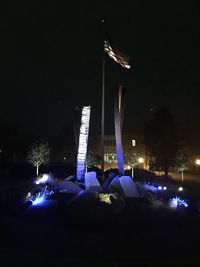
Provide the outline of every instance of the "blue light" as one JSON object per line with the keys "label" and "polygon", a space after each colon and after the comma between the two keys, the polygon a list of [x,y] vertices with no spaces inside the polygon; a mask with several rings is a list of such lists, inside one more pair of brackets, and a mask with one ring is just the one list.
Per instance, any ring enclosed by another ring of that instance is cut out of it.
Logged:
{"label": "blue light", "polygon": [[87,149],[88,143],[88,139],[90,120],[91,106],[83,106],[82,110],[81,123],[79,138],[79,143],[77,157],[77,180],[81,180],[84,179],[85,175],[86,163]]}
{"label": "blue light", "polygon": [[46,197],[46,191],[47,187],[46,186],[44,192],[40,192],[36,194],[36,198],[32,201],[32,205],[35,205],[33,206],[38,205],[39,205],[45,201]]}
{"label": "blue light", "polygon": [[33,206],[37,205],[42,204],[40,203],[44,202],[45,198],[46,198],[45,193],[40,194],[42,193],[37,194],[37,195],[35,199],[32,203],[32,205],[35,205]]}
{"label": "blue light", "polygon": [[179,206],[183,206],[187,208],[188,207],[188,203],[184,200],[179,197],[178,198],[177,196],[169,200],[169,205],[173,208],[177,208]]}
{"label": "blue light", "polygon": [[162,186],[158,186],[158,190],[162,191],[161,190],[163,189]]}
{"label": "blue light", "polygon": [[47,174],[43,174],[43,176],[42,177],[37,179],[35,182],[37,185],[46,183],[49,179],[49,175]]}

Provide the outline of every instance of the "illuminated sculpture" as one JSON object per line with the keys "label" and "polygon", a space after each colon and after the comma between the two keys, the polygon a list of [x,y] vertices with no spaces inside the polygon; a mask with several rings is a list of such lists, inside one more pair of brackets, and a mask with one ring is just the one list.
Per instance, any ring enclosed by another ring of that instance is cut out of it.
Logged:
{"label": "illuminated sculpture", "polygon": [[131,177],[127,176],[121,176],[119,179],[121,188],[123,189],[123,195],[126,197],[135,197],[133,198],[139,197],[139,194],[136,183],[135,183]]}
{"label": "illuminated sculpture", "polygon": [[83,106],[82,111],[81,120],[81,124],[79,137],[79,141],[77,159],[77,180],[82,181],[80,180],[84,180],[86,167],[87,146],[88,142],[89,126],[90,120],[91,106]]}
{"label": "illuminated sculpture", "polygon": [[98,181],[96,176],[96,172],[92,171],[85,174],[85,186],[86,190],[91,191],[99,192],[102,191],[101,185],[100,185],[99,181]]}

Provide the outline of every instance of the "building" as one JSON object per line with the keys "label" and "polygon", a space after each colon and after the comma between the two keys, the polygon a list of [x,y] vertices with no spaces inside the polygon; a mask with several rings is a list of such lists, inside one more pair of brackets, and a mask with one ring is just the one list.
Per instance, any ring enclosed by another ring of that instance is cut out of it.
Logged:
{"label": "building", "polygon": [[[144,145],[142,136],[134,135],[122,135],[123,154],[124,156],[125,169],[129,167],[130,167],[127,162],[128,157],[129,157],[134,154],[139,158],[137,159],[143,162],[138,162],[138,166],[140,166],[143,168],[147,168],[148,161],[147,158],[145,147]],[[104,166],[105,170],[112,168],[117,168],[116,144],[114,135],[105,135],[104,140]],[[100,135],[98,136],[90,136],[88,150],[99,156],[101,155],[101,137]],[[100,167],[100,161],[96,164]]]}

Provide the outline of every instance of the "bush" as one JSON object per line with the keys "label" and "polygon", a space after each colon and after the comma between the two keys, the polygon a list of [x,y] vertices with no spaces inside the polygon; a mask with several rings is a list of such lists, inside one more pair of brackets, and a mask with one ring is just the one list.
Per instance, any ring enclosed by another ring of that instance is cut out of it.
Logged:
{"label": "bush", "polygon": [[76,172],[76,168],[73,164],[67,163],[69,164],[57,163],[50,163],[52,164],[43,165],[41,166],[40,171],[42,173],[50,173],[50,172],[57,177],[64,178],[68,177],[70,175],[74,175]]}
{"label": "bush", "polygon": [[[152,181],[154,180],[156,176],[154,172],[150,171],[144,169],[134,168],[134,180],[145,182],[146,181]],[[126,170],[125,173],[125,175],[131,176],[131,170]]]}

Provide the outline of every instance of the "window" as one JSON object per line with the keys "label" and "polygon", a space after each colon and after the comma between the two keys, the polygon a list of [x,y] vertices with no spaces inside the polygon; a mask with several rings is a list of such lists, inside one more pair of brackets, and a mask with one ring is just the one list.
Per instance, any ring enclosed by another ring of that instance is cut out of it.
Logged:
{"label": "window", "polygon": [[136,140],[132,139],[132,146],[136,146]]}
{"label": "window", "polygon": [[116,163],[117,162],[117,158],[115,153],[108,153],[104,155],[104,161],[108,163]]}

